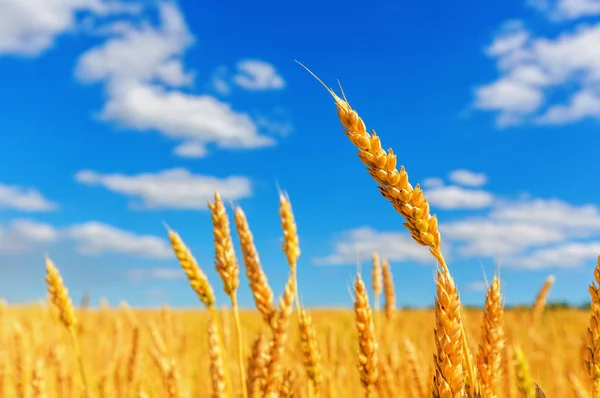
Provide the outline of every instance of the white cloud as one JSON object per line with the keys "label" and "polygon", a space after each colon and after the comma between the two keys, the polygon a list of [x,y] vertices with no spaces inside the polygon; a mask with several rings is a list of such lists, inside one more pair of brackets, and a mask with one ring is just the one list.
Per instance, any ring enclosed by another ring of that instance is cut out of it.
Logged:
{"label": "white cloud", "polygon": [[596,205],[588,205],[576,206],[557,199],[533,199],[518,202],[508,203],[501,203],[491,214],[491,218],[501,221],[520,222],[547,227],[552,227],[566,230],[570,233],[578,233],[583,234],[591,232],[600,232],[600,211]]}
{"label": "white cloud", "polygon": [[[68,227],[60,229],[49,224],[26,219],[17,219],[5,224],[0,224],[0,254],[13,254],[45,249],[51,245],[62,242],[76,242],[78,252],[85,255],[98,255],[106,253],[120,253],[138,257],[154,259],[168,259],[173,257],[172,249],[166,240],[152,235],[143,235],[119,229],[115,227],[95,221],[72,225]],[[169,278],[168,273],[159,269],[151,275],[156,278]]]}
{"label": "white cloud", "polygon": [[530,224],[522,221],[504,222],[506,223],[485,219],[467,219],[467,220],[451,222],[440,225],[442,237],[451,240],[459,245],[458,252],[467,257],[485,256],[494,257],[499,254],[516,253],[533,246],[563,242],[567,237],[562,231],[542,226]]}
{"label": "white cloud", "polygon": [[174,3],[160,3],[160,23],[157,27],[144,22],[141,26],[123,25],[102,44],[86,52],[79,58],[76,68],[76,76],[83,82],[101,82],[106,85],[107,101],[99,116],[103,120],[113,122],[121,127],[147,131],[156,131],[174,140],[184,141],[174,152],[183,157],[201,157],[207,155],[206,144],[213,143],[222,148],[242,148],[251,149],[275,145],[275,141],[259,132],[256,123],[247,114],[236,111],[228,104],[208,95],[197,95],[181,91],[180,87],[192,85],[195,74],[186,70],[182,57],[194,40],[179,10]]}
{"label": "white cloud", "polygon": [[492,194],[486,191],[481,190],[467,189],[457,186],[444,186],[426,190],[425,194],[430,204],[443,209],[475,209],[489,207],[493,202],[494,198]]}
{"label": "white cloud", "polygon": [[139,282],[146,279],[163,279],[161,280],[180,279],[185,277],[185,273],[179,268],[136,268],[129,271],[128,274],[129,278],[136,282]]}
{"label": "white cloud", "polygon": [[[600,207],[593,205],[575,205],[556,199],[525,198],[517,201],[495,200],[485,216],[467,217],[459,220],[446,222],[440,218],[440,228],[444,253],[453,255],[455,263],[460,263],[461,259],[496,258],[500,255],[502,265],[508,267],[532,268],[553,267],[575,267],[594,260],[600,253]],[[381,232],[369,227],[362,227],[342,233],[334,241],[331,255],[315,260],[319,264],[355,264],[357,257],[357,250],[361,260],[367,259],[374,250],[393,261],[412,260],[418,262],[427,262],[429,257],[427,249],[416,244],[405,231]]]}
{"label": "white cloud", "polygon": [[277,72],[273,65],[264,61],[256,60],[246,60],[241,62],[237,65],[238,70],[237,74],[233,76],[233,82],[239,86],[248,90],[267,90],[282,89],[285,85],[285,81]]}
{"label": "white cloud", "polygon": [[[234,112],[228,104],[219,101],[213,97],[204,95],[200,96],[191,95],[176,91],[169,91],[157,86],[143,85],[130,86],[121,94],[111,98],[104,108],[101,117],[105,120],[114,121],[123,125],[142,130],[158,130],[170,138],[184,140],[184,146],[177,149],[177,153],[186,157],[196,157],[205,155],[205,143],[216,142],[221,148],[256,148],[274,145],[274,141],[270,138],[259,134],[256,125],[248,115]],[[192,151],[185,151],[191,145],[198,150]]]}
{"label": "white cloud", "polygon": [[221,195],[228,200],[237,200],[251,196],[252,190],[251,182],[245,177],[233,176],[221,179],[215,177],[193,174],[187,170],[178,168],[154,173],[147,173],[135,175],[113,174],[102,174],[88,170],[84,170],[77,173],[76,180],[81,183],[88,185],[98,185],[110,190],[137,199],[131,205],[148,209],[170,208],[175,209],[205,209],[207,201],[212,200],[215,190],[218,189]]}
{"label": "white cloud", "polygon": [[487,176],[483,173],[479,173],[464,169],[458,169],[451,172],[449,176],[449,180],[459,185],[476,187],[480,187],[486,184],[487,180]]}
{"label": "white cloud", "polygon": [[71,226],[64,232],[68,237],[78,243],[78,251],[83,254],[88,255],[97,255],[105,253],[116,253],[127,254],[139,257],[155,259],[167,259],[173,257],[173,252],[167,241],[161,238],[150,235],[140,235],[98,222],[92,221],[87,223]]}
{"label": "white cloud", "polygon": [[59,237],[59,233],[55,228],[48,224],[24,219],[18,219],[6,225],[0,225],[0,253],[16,253],[23,252],[55,242]]}
{"label": "white cloud", "polygon": [[51,211],[58,208],[57,204],[46,199],[36,189],[21,187],[13,185],[8,185],[0,183],[0,209],[5,208],[29,212],[40,211]]}
{"label": "white cloud", "polygon": [[184,71],[179,57],[193,42],[193,38],[189,32],[181,14],[174,4],[163,3],[161,7],[161,26],[157,28],[145,24],[138,28],[131,25],[123,28],[121,33],[114,36],[102,44],[86,52],[79,58],[76,68],[76,75],[82,82],[92,82],[108,80],[113,84],[117,85],[133,81],[138,82],[150,82],[156,80],[172,86],[191,84],[192,76]]}
{"label": "white cloud", "polygon": [[134,13],[139,11],[139,6],[132,4],[124,4],[117,1],[89,0],[2,0],[0,6],[2,10],[0,14],[0,53],[31,56],[36,55],[51,47],[57,36],[63,33],[74,30],[77,24],[76,14],[80,12],[89,12],[99,16],[117,13]]}
{"label": "white cloud", "polygon": [[430,177],[424,179],[421,185],[426,188],[437,188],[442,187],[444,186],[444,182],[441,178],[435,177]]}
{"label": "white cloud", "polygon": [[393,262],[408,261],[414,261],[422,263],[429,263],[433,264],[435,261],[431,256],[427,248],[417,245],[407,232],[380,232],[368,227],[361,227],[341,234],[334,243],[334,253],[325,257],[314,259],[314,264],[325,265],[339,265],[356,264],[357,259],[363,261],[370,258],[374,251],[379,253],[381,257]]}
{"label": "white cloud", "polygon": [[528,0],[529,5],[548,15],[552,20],[571,20],[583,17],[600,14],[600,0]]}
{"label": "white cloud", "polygon": [[[536,37],[526,30],[521,22],[509,21],[486,51],[489,56],[495,58],[500,74],[496,80],[477,89],[474,104],[476,108],[497,112],[497,125],[502,126],[532,122],[548,124],[561,124],[574,122],[587,118],[600,119],[600,23],[593,25],[582,25],[572,30],[565,30],[556,37]],[[550,92],[557,99],[555,103],[547,103]]]}
{"label": "white cloud", "polygon": [[586,263],[594,264],[600,252],[600,241],[584,242],[572,242],[549,248],[540,249],[529,254],[520,256],[515,258],[509,258],[505,261],[512,265],[527,268],[538,269],[551,266],[572,268],[580,266]]}
{"label": "white cloud", "polygon": [[[588,239],[600,236],[600,211],[597,206],[589,205],[576,206],[559,200],[532,199],[514,202],[498,202],[486,218],[473,218],[441,224],[442,236],[458,247],[458,253],[466,257],[507,255],[502,262],[509,266],[528,267],[579,265],[583,258],[580,253],[585,251],[586,256],[597,247],[592,244],[578,241],[583,238]],[[569,250],[573,252],[572,258],[561,256]],[[553,254],[562,255],[552,260],[548,258]]]}

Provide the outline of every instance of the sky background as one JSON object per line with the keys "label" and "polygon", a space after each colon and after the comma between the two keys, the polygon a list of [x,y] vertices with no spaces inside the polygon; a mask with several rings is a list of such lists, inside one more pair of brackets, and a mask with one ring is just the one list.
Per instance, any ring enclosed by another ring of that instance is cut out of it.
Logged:
{"label": "sky background", "polygon": [[[367,2],[330,0],[234,2],[131,0],[1,0],[0,13],[0,294],[13,304],[42,299],[45,293],[43,255],[48,252],[59,268],[75,301],[89,290],[93,306],[104,296],[113,305],[124,299],[134,306],[199,306],[168,244],[162,220],[180,233],[211,280],[220,304],[227,304],[213,261],[212,226],[206,204],[217,186],[227,202],[238,204],[245,210],[268,278],[277,296],[282,290],[289,270],[281,248],[277,185],[289,193],[300,234],[299,288],[304,305],[316,307],[349,307],[352,303],[348,288],[356,272],[357,252],[365,278],[370,284],[370,256],[374,250],[391,261],[398,305],[427,306],[434,302],[433,257],[410,239],[401,218],[378,192],[341,129],[332,98],[294,59],[304,63],[333,88],[340,79],[350,103],[406,168],[412,184],[421,183],[440,224],[445,254],[465,304],[483,304],[486,274],[490,279],[499,265],[507,304],[530,303],[547,276],[557,276],[550,300],[584,304],[600,247],[600,134],[600,0],[559,1]],[[254,304],[243,271],[239,294],[242,307]]]}

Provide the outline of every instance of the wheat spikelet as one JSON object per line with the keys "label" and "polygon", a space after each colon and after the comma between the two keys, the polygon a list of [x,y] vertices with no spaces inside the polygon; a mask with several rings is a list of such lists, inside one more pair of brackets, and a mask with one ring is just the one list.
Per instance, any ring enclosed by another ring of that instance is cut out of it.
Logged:
{"label": "wheat spikelet", "polygon": [[483,319],[481,340],[477,360],[477,367],[481,391],[483,398],[495,398],[497,386],[500,378],[501,362],[501,358],[504,346],[503,319],[503,313],[502,298],[500,290],[500,279],[496,276],[489,287],[486,295],[485,310]]}
{"label": "wheat spikelet", "polygon": [[296,223],[289,198],[280,191],[279,196],[280,205],[279,210],[282,228],[284,233],[283,240],[282,249],[286,256],[292,275],[294,286],[294,295],[296,306],[297,315],[300,319],[300,305],[297,284],[297,262],[300,255],[299,241]]}
{"label": "wheat spikelet", "polygon": [[520,347],[518,346],[513,346],[513,350],[515,371],[517,383],[520,390],[524,396],[524,398],[536,398],[536,387],[529,370],[529,366],[525,357]]}
{"label": "wheat spikelet", "polygon": [[82,392],[84,397],[88,397],[89,393],[83,362],[83,357],[78,336],[77,321],[71,299],[68,294],[68,290],[64,284],[61,276],[58,270],[50,258],[46,256],[46,278],[49,300],[58,314],[61,322],[67,330],[77,359],[80,376],[82,383]]}
{"label": "wheat spikelet", "polygon": [[535,330],[538,325],[542,315],[547,299],[547,297],[552,286],[555,281],[555,277],[551,275],[545,281],[543,285],[540,289],[537,295],[534,303],[531,309],[531,317],[532,321],[531,330]]}
{"label": "wheat spikelet", "polygon": [[358,343],[359,347],[358,354],[358,368],[360,377],[365,393],[365,397],[369,398],[373,397],[375,393],[375,389],[379,375],[378,354],[378,344],[376,339],[372,314],[365,285],[361,277],[358,273],[355,280],[354,289],[355,299],[354,306],[355,322],[358,334]]}
{"label": "wheat spikelet", "polygon": [[299,247],[299,240],[297,232],[297,228],[292,209],[289,199],[282,193],[279,194],[280,208],[279,212],[284,235],[282,249],[286,256],[288,263],[292,269],[292,272],[295,272],[297,261],[301,253]]}
{"label": "wheat spikelet", "polygon": [[599,290],[600,282],[600,255],[598,258],[597,265],[594,270],[594,280],[588,290],[591,297],[591,309],[589,325],[587,332],[587,350],[584,358],[589,376],[592,380],[594,384],[592,398],[600,398],[600,294]]}
{"label": "wheat spikelet", "polygon": [[216,326],[211,319],[208,326],[209,350],[209,356],[210,372],[212,384],[212,398],[222,398],[227,397],[228,388],[225,373],[225,367],[223,355],[223,350],[221,346],[220,340]]}
{"label": "wheat spikelet", "polygon": [[15,348],[14,350],[13,367],[14,371],[13,375],[14,389],[18,398],[25,398],[27,395],[28,373],[28,354],[24,340],[23,341],[24,333],[23,326],[18,322],[14,324],[12,336],[13,344]]}
{"label": "wheat spikelet", "polygon": [[248,396],[251,398],[259,398],[265,386],[266,380],[266,374],[269,358],[269,341],[264,333],[260,333],[254,340],[252,347],[251,354],[248,359],[248,371],[247,386]]}
{"label": "wheat spikelet", "polygon": [[225,293],[229,296],[233,296],[239,285],[239,270],[231,236],[228,216],[219,193],[217,191],[214,196],[214,203],[207,203],[212,215],[215,255],[215,268],[223,280]]}
{"label": "wheat spikelet", "polygon": [[[232,242],[228,216],[220,196],[217,191],[214,196],[214,203],[208,203],[209,208],[212,216],[215,253],[216,269],[223,281],[225,293],[229,296],[231,300],[238,341],[238,364],[241,387],[246,385],[246,372],[244,366],[244,349],[241,322],[240,323],[238,303],[236,292],[239,285],[239,268]],[[242,387],[242,394],[243,398],[247,398],[246,390]]]}
{"label": "wheat spikelet", "polygon": [[463,396],[465,384],[465,377],[463,367],[463,340],[461,334],[462,323],[460,317],[460,304],[456,287],[453,279],[448,272],[438,269],[436,280],[435,317],[436,321],[435,332],[436,353],[434,357],[435,371],[433,393],[433,398],[458,398]]}
{"label": "wheat spikelet", "polygon": [[61,276],[58,270],[50,258],[46,256],[46,280],[50,302],[58,315],[61,322],[69,331],[75,330],[77,323],[73,306],[70,298],[68,294],[68,290],[64,284]]}
{"label": "wheat spikelet", "polygon": [[315,391],[318,395],[323,378],[323,372],[319,348],[317,342],[316,331],[309,314],[302,308],[299,322],[301,345],[303,354],[304,364],[307,374],[313,385]]}
{"label": "wheat spikelet", "polygon": [[133,329],[132,334],[132,338],[129,355],[127,363],[127,373],[126,377],[127,381],[127,391],[134,391],[137,389],[139,378],[139,363],[140,329],[137,324]]}
{"label": "wheat spikelet", "polygon": [[377,252],[373,252],[372,257],[372,286],[374,298],[374,309],[377,313],[380,308],[380,297],[382,293],[383,288],[382,281],[382,272],[380,258]]}
{"label": "wheat spikelet", "polygon": [[239,206],[235,210],[235,222],[237,231],[239,238],[248,280],[252,291],[256,307],[261,314],[266,323],[272,326],[271,323],[276,310],[273,301],[273,291],[269,285],[267,277],[264,272],[261,265],[258,253],[254,244],[253,237],[243,210]]}
{"label": "wheat spikelet", "polygon": [[170,229],[167,230],[171,245],[181,266],[188,278],[191,286],[199,298],[207,308],[213,307],[215,302],[215,297],[212,287],[203,271],[201,270],[192,254],[178,234]]}
{"label": "wheat spikelet", "polygon": [[295,395],[295,388],[294,388],[296,381],[296,375],[294,371],[288,369],[284,372],[283,379],[281,385],[279,389],[279,394],[278,398],[293,398]]}
{"label": "wheat spikelet", "polygon": [[394,312],[396,308],[396,296],[394,286],[393,277],[390,265],[387,259],[383,259],[381,264],[383,279],[384,295],[385,299],[384,308],[386,317],[389,323],[392,320]]}
{"label": "wheat spikelet", "polygon": [[293,308],[293,304],[295,293],[295,281],[293,273],[291,272],[279,303],[279,307],[272,331],[273,335],[269,351],[269,360],[267,365],[266,378],[264,390],[264,396],[267,398],[275,398],[277,393],[277,389],[281,371],[281,362],[283,353],[288,336],[288,328],[291,315]]}

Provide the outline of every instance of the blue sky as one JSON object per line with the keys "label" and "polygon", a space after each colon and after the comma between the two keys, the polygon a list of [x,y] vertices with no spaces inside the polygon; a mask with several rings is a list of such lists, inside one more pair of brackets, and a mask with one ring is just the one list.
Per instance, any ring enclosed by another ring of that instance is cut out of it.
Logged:
{"label": "blue sky", "polygon": [[[352,105],[406,166],[412,184],[422,183],[441,227],[446,256],[465,303],[483,304],[484,271],[491,277],[499,259],[508,304],[530,302],[548,274],[558,277],[549,299],[584,303],[600,244],[599,134],[600,104],[600,0],[529,1],[425,3],[308,1],[300,3],[268,1],[244,3],[136,0],[7,0],[0,7],[0,159],[0,295],[15,303],[37,300],[44,296],[44,252],[52,256],[76,300],[89,290],[94,304],[103,296],[114,304],[123,299],[135,306],[193,306],[198,304],[169,248],[162,220],[182,235],[209,276],[223,305],[222,283],[214,271],[210,216],[205,205],[217,186],[227,201],[241,205],[248,216],[266,272],[277,295],[281,292],[288,270],[280,244],[277,184],[290,194],[298,225],[302,254],[299,265],[299,285],[305,306],[351,306],[348,287],[356,270],[357,251],[369,282],[369,257],[374,249],[392,262],[399,305],[431,305],[434,294],[432,257],[409,239],[401,218],[380,195],[343,134],[330,95],[293,60],[298,58],[332,87],[339,78]],[[244,307],[253,304],[244,276],[239,297]]]}

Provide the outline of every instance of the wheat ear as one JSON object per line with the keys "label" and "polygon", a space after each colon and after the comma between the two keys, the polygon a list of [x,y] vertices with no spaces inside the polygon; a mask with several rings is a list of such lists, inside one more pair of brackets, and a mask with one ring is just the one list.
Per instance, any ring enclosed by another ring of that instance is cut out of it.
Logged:
{"label": "wheat ear", "polygon": [[[436,259],[442,269],[443,281],[447,282],[452,280],[449,270],[441,250],[441,237],[438,227],[437,216],[431,215],[429,205],[423,192],[418,184],[414,187],[409,183],[407,172],[403,166],[398,171],[396,156],[391,148],[386,152],[383,148],[380,139],[373,130],[371,135],[367,132],[365,123],[345,98],[343,99],[338,96],[307,68],[300,64],[320,82],[328,91],[333,98],[337,108],[337,113],[345,134],[358,150],[358,156],[367,169],[372,178],[379,184],[379,191],[405,219],[404,225],[418,244],[429,247],[430,252]],[[455,315],[459,330],[459,338],[462,342],[460,352],[455,354],[460,361],[466,363],[470,381],[471,393],[473,393],[477,382],[474,376],[474,367],[471,362],[459,310]],[[461,369],[460,383],[453,385],[452,389],[459,389],[461,395],[464,388],[464,380]],[[443,300],[440,302],[451,302],[460,307],[460,301],[457,293],[452,300]],[[452,309],[446,309],[443,304],[436,306],[436,310],[455,313]],[[444,354],[438,351],[438,357],[442,358]],[[444,314],[436,314],[439,319]]]}
{"label": "wheat ear", "polygon": [[[212,398],[224,398],[228,396],[228,389],[225,371],[225,367],[222,348],[217,328],[213,320],[209,320],[208,329],[209,353],[210,372],[212,384]],[[245,390],[245,385],[242,385],[242,389]]]}
{"label": "wheat ear", "polygon": [[382,273],[383,277],[383,287],[385,300],[384,307],[386,317],[388,322],[392,322],[394,313],[396,309],[396,296],[391,268],[388,260],[384,258],[381,262]]}
{"label": "wheat ear", "polygon": [[231,236],[229,219],[227,215],[226,210],[219,193],[217,191],[214,196],[214,203],[208,203],[212,216],[216,269],[223,281],[225,293],[230,297],[234,318],[238,343],[238,364],[240,375],[240,384],[242,387],[242,394],[243,398],[247,398],[246,383],[246,371],[244,365],[244,343],[239,313],[239,308],[237,296],[237,290],[239,286],[239,268]]}
{"label": "wheat ear", "polygon": [[435,316],[436,323],[434,332],[437,352],[434,357],[435,369],[433,388],[433,398],[458,398],[464,396],[465,376],[463,368],[463,353],[462,324],[460,317],[460,304],[456,287],[453,279],[448,272],[438,269],[436,281]]}
{"label": "wheat ear", "polygon": [[77,331],[77,321],[74,309],[66,287],[58,270],[50,258],[46,256],[45,260],[46,264],[46,282],[49,296],[49,300],[59,316],[60,321],[68,331],[77,359],[79,371],[83,387],[83,396],[86,398],[89,396],[89,389],[83,363],[83,357]]}
{"label": "wheat ear", "polygon": [[588,289],[591,297],[590,325],[587,331],[587,348],[586,355],[584,359],[587,367],[587,372],[593,383],[593,387],[592,398],[600,398],[600,290],[600,255],[597,261],[597,265],[594,270],[594,280]]}
{"label": "wheat ear", "polygon": [[497,395],[497,387],[500,377],[502,353],[504,348],[503,313],[502,296],[500,290],[500,279],[496,276],[489,287],[486,295],[485,306],[485,310],[483,318],[481,340],[477,360],[478,375],[482,396],[486,398],[495,398]]}
{"label": "wheat ear", "polygon": [[523,352],[519,346],[513,346],[514,363],[517,382],[519,388],[525,398],[536,398],[536,387],[529,370],[529,366]]}
{"label": "wheat ear", "polygon": [[309,379],[312,384],[314,392],[317,396],[320,394],[320,388],[323,378],[323,372],[320,351],[318,346],[315,327],[309,314],[302,308],[299,320],[299,325],[302,351],[303,353],[304,366],[306,370]]}
{"label": "wheat ear", "polygon": [[538,292],[535,300],[532,306],[531,311],[531,330],[534,331],[538,326],[544,310],[549,292],[550,292],[551,288],[555,281],[555,277],[551,274],[546,280]]}
{"label": "wheat ear", "polygon": [[262,268],[259,256],[254,243],[252,234],[245,214],[241,208],[237,207],[235,210],[235,219],[236,229],[238,234],[247,276],[254,299],[256,307],[267,324],[272,326],[272,321],[276,310],[273,300],[274,295],[268,281],[267,277]]}
{"label": "wheat ear", "polygon": [[296,306],[297,315],[300,317],[300,306],[297,285],[297,262],[300,255],[299,241],[295,219],[289,198],[280,191],[279,196],[280,207],[279,205],[279,212],[284,236],[283,237],[282,249],[286,256],[286,258],[290,267],[294,283],[294,295]]}
{"label": "wheat ear", "polygon": [[277,397],[277,391],[281,370],[281,365],[283,353],[288,336],[288,328],[291,315],[293,311],[295,288],[295,280],[291,272],[279,303],[279,309],[276,316],[272,330],[272,339],[269,351],[269,360],[266,369],[266,380],[264,388],[264,398],[273,398]]}
{"label": "wheat ear", "polygon": [[208,308],[214,307],[215,299],[214,292],[204,272],[201,270],[192,254],[179,235],[179,234],[168,228],[168,234],[171,245],[180,264],[180,265],[187,276],[191,286],[203,304]]}
{"label": "wheat ear", "polygon": [[358,334],[358,368],[360,377],[365,393],[365,398],[372,398],[375,394],[375,390],[379,375],[378,356],[378,343],[375,335],[374,324],[366,287],[360,275],[361,274],[357,274],[354,286],[354,291],[355,297],[354,308],[355,322]]}
{"label": "wheat ear", "polygon": [[269,346],[270,342],[265,334],[261,333],[254,339],[252,346],[251,354],[248,358],[248,368],[247,389],[249,398],[262,398],[261,394],[265,386],[266,380],[266,374],[269,358]]}

